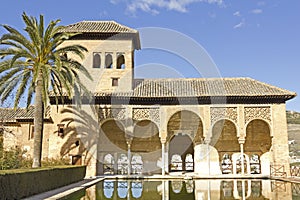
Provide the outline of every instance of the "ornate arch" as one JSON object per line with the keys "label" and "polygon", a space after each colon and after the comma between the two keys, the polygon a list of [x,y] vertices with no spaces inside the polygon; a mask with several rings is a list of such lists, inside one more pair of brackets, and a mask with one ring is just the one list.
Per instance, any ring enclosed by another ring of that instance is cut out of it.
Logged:
{"label": "ornate arch", "polygon": [[188,110],[181,110],[176,112],[168,119],[167,128],[168,133],[167,138],[168,142],[175,135],[181,133],[188,134],[191,139],[194,143],[202,143],[203,139],[203,123],[200,116],[195,113],[195,112]]}
{"label": "ornate arch", "polygon": [[143,120],[136,122],[133,129],[133,138],[131,146],[133,152],[149,152],[156,151],[160,149],[161,149],[161,145],[159,135],[159,129],[157,125],[152,121],[148,120]]}
{"label": "ornate arch", "polygon": [[109,141],[115,145],[117,147],[125,151],[127,150],[127,147],[125,133],[125,128],[122,122],[121,121],[117,121],[113,119],[107,119],[102,123],[101,124],[101,131]]}
{"label": "ornate arch", "polygon": [[246,138],[244,146],[245,153],[257,154],[260,156],[265,153],[269,151],[272,145],[272,141],[271,130],[270,124],[266,121],[262,119],[253,119],[247,123],[246,130]]}
{"label": "ornate arch", "polygon": [[231,121],[236,125],[238,121],[238,114],[237,107],[212,107],[210,108],[211,124],[215,124],[217,121],[226,119]]}
{"label": "ornate arch", "polygon": [[228,119],[220,119],[213,124],[212,127],[211,145],[214,146],[217,150],[219,154],[219,159],[223,158],[223,155],[227,154],[232,155],[232,154],[240,151],[240,146],[238,142],[237,129],[237,128],[236,124],[232,121]]}
{"label": "ornate arch", "polygon": [[247,125],[253,120],[258,119],[263,120],[268,123],[269,127],[271,127],[271,121],[272,123],[271,116],[271,111],[270,107],[266,106],[267,107],[246,107],[244,108],[244,112],[245,126],[249,126]]}
{"label": "ornate arch", "polygon": [[158,126],[156,127],[160,127],[160,109],[157,107],[153,108],[133,108],[132,111],[132,119],[138,122],[135,123],[135,124],[139,122],[137,121],[149,120],[153,122]]}

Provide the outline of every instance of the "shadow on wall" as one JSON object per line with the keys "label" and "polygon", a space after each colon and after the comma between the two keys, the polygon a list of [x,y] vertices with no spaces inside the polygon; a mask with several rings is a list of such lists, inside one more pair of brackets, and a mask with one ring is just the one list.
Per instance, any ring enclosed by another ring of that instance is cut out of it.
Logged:
{"label": "shadow on wall", "polygon": [[97,145],[99,137],[99,124],[97,120],[96,114],[97,114],[96,110],[91,106],[82,106],[81,108],[74,106],[70,106],[65,108],[61,111],[62,117],[61,123],[66,125],[64,127],[63,138],[66,138],[65,141],[61,147],[60,151],[60,155],[63,156],[69,155],[76,159],[74,161],[72,158],[72,164],[82,164],[80,163],[75,163],[79,160],[77,159],[82,156],[83,158],[82,162],[85,164],[89,164],[93,156],[96,156],[97,150]]}

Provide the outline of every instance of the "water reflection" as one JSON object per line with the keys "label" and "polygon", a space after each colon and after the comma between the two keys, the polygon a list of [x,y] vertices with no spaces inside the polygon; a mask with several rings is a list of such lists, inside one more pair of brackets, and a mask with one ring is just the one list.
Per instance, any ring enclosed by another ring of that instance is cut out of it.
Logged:
{"label": "water reflection", "polygon": [[125,199],[129,200],[133,199],[154,200],[195,200],[236,199],[242,199],[257,200],[262,199],[289,200],[300,199],[300,184],[293,184],[285,182],[265,180],[243,180],[187,180],[157,181],[135,180],[121,180],[117,181],[113,180],[106,180],[97,184],[97,185],[91,187],[86,190],[86,195],[80,199],[107,199],[118,200]]}

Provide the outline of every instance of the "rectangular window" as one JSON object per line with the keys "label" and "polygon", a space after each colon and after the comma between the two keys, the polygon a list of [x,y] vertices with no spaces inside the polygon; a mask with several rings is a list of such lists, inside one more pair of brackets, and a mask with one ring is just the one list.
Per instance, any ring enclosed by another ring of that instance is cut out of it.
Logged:
{"label": "rectangular window", "polygon": [[112,86],[118,86],[119,78],[112,78]]}
{"label": "rectangular window", "polygon": [[58,136],[63,137],[64,137],[64,124],[57,124],[58,128]]}
{"label": "rectangular window", "polygon": [[28,139],[30,140],[34,138],[34,125],[29,125],[29,135]]}

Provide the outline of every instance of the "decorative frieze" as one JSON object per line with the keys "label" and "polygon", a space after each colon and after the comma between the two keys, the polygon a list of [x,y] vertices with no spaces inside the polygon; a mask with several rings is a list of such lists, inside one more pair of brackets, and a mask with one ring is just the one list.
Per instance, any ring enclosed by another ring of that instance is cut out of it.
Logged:
{"label": "decorative frieze", "polygon": [[227,119],[231,120],[236,123],[237,123],[238,118],[237,109],[236,107],[211,107],[210,110],[211,119],[211,123],[213,124],[218,121],[223,119]]}
{"label": "decorative frieze", "polygon": [[271,112],[270,107],[245,107],[244,110],[244,114],[245,124],[246,124],[255,119],[262,119],[270,123],[271,121]]}
{"label": "decorative frieze", "polygon": [[149,120],[158,123],[160,122],[160,117],[159,108],[133,108],[133,112],[132,117],[134,120]]}
{"label": "decorative frieze", "polygon": [[98,114],[99,120],[100,121],[111,118],[112,119],[121,120],[125,120],[126,118],[126,109],[124,108],[99,108]]}

